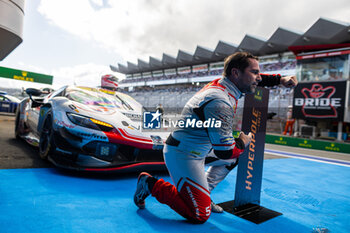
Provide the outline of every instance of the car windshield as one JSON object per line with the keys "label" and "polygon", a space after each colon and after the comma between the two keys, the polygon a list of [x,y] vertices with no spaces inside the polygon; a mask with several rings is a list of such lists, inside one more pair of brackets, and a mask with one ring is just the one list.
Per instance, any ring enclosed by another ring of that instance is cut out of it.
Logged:
{"label": "car windshield", "polygon": [[130,105],[131,108],[138,112],[142,112],[143,106],[133,98],[130,96],[120,92],[116,92],[116,97],[120,99],[124,102]]}
{"label": "car windshield", "polygon": [[66,92],[66,97],[71,100],[77,102],[87,105],[101,106],[110,108],[114,108],[116,107],[121,109],[132,110],[132,109],[123,103],[123,101],[111,95],[106,94],[98,91],[93,91],[75,88],[73,89],[67,89]]}

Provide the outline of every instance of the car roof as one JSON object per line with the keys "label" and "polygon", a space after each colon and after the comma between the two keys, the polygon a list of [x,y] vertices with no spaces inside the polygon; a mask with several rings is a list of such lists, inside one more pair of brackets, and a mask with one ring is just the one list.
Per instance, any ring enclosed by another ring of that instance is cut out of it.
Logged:
{"label": "car roof", "polygon": [[6,94],[1,94],[4,92],[0,92],[0,95],[5,97],[9,99],[10,101],[19,103],[20,101],[21,100],[17,98],[17,97]]}

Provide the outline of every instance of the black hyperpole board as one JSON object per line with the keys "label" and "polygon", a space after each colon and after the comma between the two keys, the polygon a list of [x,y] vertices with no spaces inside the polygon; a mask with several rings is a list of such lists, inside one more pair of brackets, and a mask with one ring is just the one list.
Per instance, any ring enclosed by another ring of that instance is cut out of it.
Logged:
{"label": "black hyperpole board", "polygon": [[235,195],[234,200],[218,204],[224,209],[224,210],[235,215],[255,223],[258,224],[275,217],[281,215],[281,213],[260,206],[260,200],[264,154],[267,114],[268,110],[269,90],[259,86],[254,94],[246,94],[245,99],[243,113],[242,131],[247,134],[252,131],[252,141],[239,158],[236,183]]}

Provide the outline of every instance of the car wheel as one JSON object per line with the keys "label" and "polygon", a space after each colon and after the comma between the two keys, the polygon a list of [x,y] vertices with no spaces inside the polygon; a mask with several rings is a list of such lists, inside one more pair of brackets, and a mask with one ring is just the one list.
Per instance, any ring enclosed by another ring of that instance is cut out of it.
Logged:
{"label": "car wheel", "polygon": [[41,158],[43,159],[47,159],[48,155],[49,155],[55,152],[55,148],[56,148],[54,143],[53,136],[52,121],[52,117],[50,113],[49,113],[46,118],[41,132],[40,134],[39,149],[39,153]]}

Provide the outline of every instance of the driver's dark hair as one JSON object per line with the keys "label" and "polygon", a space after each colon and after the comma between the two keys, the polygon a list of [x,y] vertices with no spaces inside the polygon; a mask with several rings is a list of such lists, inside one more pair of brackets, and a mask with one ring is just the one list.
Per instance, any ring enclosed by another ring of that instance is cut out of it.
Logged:
{"label": "driver's dark hair", "polygon": [[240,70],[242,73],[249,65],[249,59],[254,59],[258,61],[260,59],[256,56],[255,56],[248,52],[237,52],[233,54],[224,59],[224,67],[223,76],[228,77],[232,74],[231,73],[232,68],[236,68]]}

